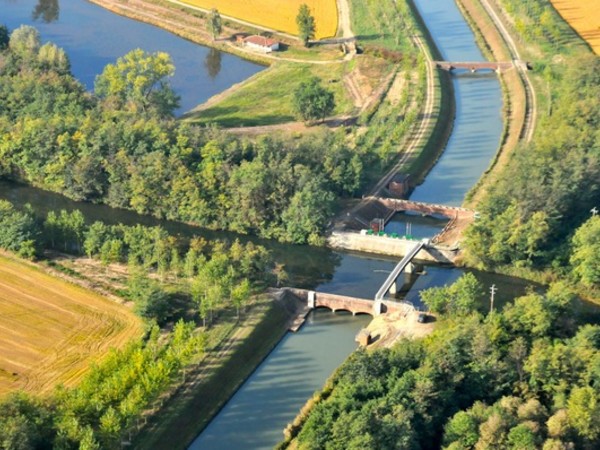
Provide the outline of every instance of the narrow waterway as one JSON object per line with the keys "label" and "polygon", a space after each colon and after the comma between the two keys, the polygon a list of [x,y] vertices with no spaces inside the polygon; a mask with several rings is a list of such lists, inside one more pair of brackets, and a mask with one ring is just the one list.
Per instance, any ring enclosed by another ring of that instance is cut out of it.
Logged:
{"label": "narrow waterway", "polygon": [[311,313],[307,322],[297,334],[287,334],[268,358],[254,373],[189,448],[193,450],[216,449],[228,450],[233,449],[269,449],[282,440],[282,432],[286,425],[293,420],[300,407],[355,348],[354,337],[361,327],[366,326],[370,320],[370,316],[360,316],[354,317],[348,313],[340,313],[334,314],[330,311],[320,309]]}
{"label": "narrow waterway", "polygon": [[163,51],[169,53],[175,66],[175,74],[171,81],[172,86],[181,99],[181,105],[177,113],[182,113],[202,103],[212,96],[264,69],[264,67],[229,54],[193,43],[154,26],[119,16],[85,0],[0,0],[0,24],[5,24],[11,31],[24,24],[36,27],[40,33],[43,42],[51,41],[66,51],[69,57],[73,73],[89,90],[93,89],[95,77],[100,74],[105,66],[134,49],[139,48],[149,52]]}
{"label": "narrow waterway", "polygon": [[[495,73],[472,73],[458,71],[451,76],[455,93],[456,111],[452,133],[443,154],[421,185],[416,188],[411,196],[411,200],[457,206],[463,202],[465,196],[489,166],[499,146],[503,127],[502,108],[502,95],[500,83]],[[444,60],[451,61],[486,61],[476,44],[474,35],[459,11],[454,0],[413,0],[419,11]]]}
{"label": "narrow waterway", "polygon": [[[503,127],[502,112],[502,95],[500,83],[495,73],[487,71],[473,74],[466,71],[456,71],[451,75],[454,90],[456,107],[452,133],[443,153],[422,184],[416,187],[409,199],[415,201],[456,206],[460,206],[468,193],[489,166],[499,146]],[[476,44],[474,35],[453,0],[413,0],[417,7],[443,59],[447,61],[482,61],[486,60]],[[435,234],[444,227],[445,221],[430,220],[427,224],[420,223],[414,216],[398,214],[386,226],[386,231],[405,235],[409,229],[412,236],[420,238]]]}
{"label": "narrow waterway", "polygon": [[[303,348],[308,361],[319,361],[319,368],[327,365],[331,357],[327,352],[319,357],[303,333],[311,334],[314,325],[309,324],[296,336],[286,338],[258,369],[256,378],[250,378],[191,446],[191,450],[204,449],[208,450],[233,448],[256,449],[272,448],[278,441],[276,435],[293,417],[307,397],[296,404],[293,397],[295,385],[303,375],[309,376],[291,357],[289,362],[281,359],[279,355],[292,340]],[[495,74],[482,75],[458,74],[452,75],[456,101],[456,114],[453,131],[443,155],[428,175],[424,183],[414,190],[411,200],[458,206],[488,166],[498,147],[502,129],[501,107],[502,103],[500,84]],[[479,61],[484,59],[475,42],[474,36],[452,0],[414,0],[445,60],[456,61]],[[358,265],[348,257],[343,258],[330,282],[318,286],[318,290],[371,298],[375,290],[364,292],[365,286],[378,286],[394,265],[365,259]],[[420,306],[419,291],[424,288],[450,283],[460,276],[462,270],[436,267],[425,267],[425,276],[419,277],[406,294],[406,299]],[[391,224],[402,235],[409,222],[412,236],[429,237],[445,225],[443,221],[423,220],[417,217],[397,216]],[[269,381],[278,387],[269,392],[269,407],[261,406],[260,413],[254,409],[264,399],[257,395],[264,383]],[[327,378],[328,372],[311,379],[313,389],[318,389]],[[259,419],[262,412],[272,419],[273,428],[265,428]],[[332,341],[345,338],[337,334],[331,336]],[[261,378],[263,373],[271,374],[266,378]],[[355,331],[361,326],[357,321]],[[257,428],[259,422],[263,427]]]}
{"label": "narrow waterway", "polygon": [[[51,40],[66,49],[71,59],[74,73],[90,88],[102,67],[133,48],[140,47],[150,51],[163,50],[171,53],[177,69],[173,85],[185,100],[181,109],[187,109],[261,69],[236,57],[214,53],[156,28],[117,16],[82,0],[62,1],[0,0],[0,21],[13,28],[24,22],[37,26],[44,40]],[[192,445],[191,449],[268,449],[281,440],[283,429],[314,391],[320,388],[331,373],[355,347],[354,334],[371,319],[317,310],[298,334],[287,335]],[[81,209],[88,221],[101,220],[115,223],[161,225],[171,233],[187,236],[202,235],[210,239],[250,239],[267,247],[278,262],[284,263],[292,285],[328,292],[371,298],[397,261],[367,255],[337,252],[319,248],[284,245],[228,233],[216,233],[178,223],[163,221],[104,206],[73,202],[57,195],[10,183],[0,183],[0,196],[18,205],[29,203],[41,217],[50,209]],[[457,74],[453,76],[457,107],[453,134],[443,155],[424,182],[413,194],[412,200],[458,205],[486,168],[498,146],[502,126],[500,85],[494,75]],[[484,60],[475,44],[473,35],[452,0],[415,0],[445,60]],[[450,283],[461,274],[462,270],[435,266],[425,266],[423,276],[407,278],[406,298],[418,305],[420,289]],[[474,272],[487,288],[492,282],[499,287],[497,301],[500,303],[523,293],[530,283],[507,277]],[[414,231],[428,235],[443,223],[426,222],[416,225]],[[38,5],[61,6],[57,9],[37,10]],[[404,223],[398,226],[403,235]]]}

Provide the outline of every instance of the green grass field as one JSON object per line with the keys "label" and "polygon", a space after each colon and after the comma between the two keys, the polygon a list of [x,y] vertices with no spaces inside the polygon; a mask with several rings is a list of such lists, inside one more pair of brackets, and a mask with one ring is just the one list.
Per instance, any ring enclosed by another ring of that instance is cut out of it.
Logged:
{"label": "green grass field", "polygon": [[215,123],[223,127],[237,127],[270,125],[284,123],[297,120],[294,114],[292,101],[294,90],[303,82],[314,76],[321,78],[325,86],[334,92],[336,104],[334,115],[350,113],[353,108],[353,104],[346,91],[342,79],[343,75],[349,63],[319,65],[315,64],[285,63],[278,63],[253,78],[238,88],[225,93],[220,101],[203,110],[192,112],[187,116],[187,120],[201,124]]}

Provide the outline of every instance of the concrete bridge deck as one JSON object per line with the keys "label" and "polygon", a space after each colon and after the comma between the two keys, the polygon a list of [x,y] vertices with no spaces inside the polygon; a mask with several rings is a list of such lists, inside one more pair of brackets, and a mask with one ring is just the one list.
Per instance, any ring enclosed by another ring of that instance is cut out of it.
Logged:
{"label": "concrete bridge deck", "polygon": [[417,242],[414,246],[402,259],[395,267],[384,282],[378,291],[375,296],[375,301],[383,301],[385,295],[389,292],[391,287],[395,284],[398,277],[408,268],[412,261],[419,252],[426,244],[423,242]]}
{"label": "concrete bridge deck", "polygon": [[515,67],[515,63],[511,61],[493,62],[486,61],[484,62],[462,62],[440,61],[433,61],[432,63],[434,66],[443,70],[450,71],[461,69],[470,70],[472,73],[480,70],[492,70],[498,72]]}

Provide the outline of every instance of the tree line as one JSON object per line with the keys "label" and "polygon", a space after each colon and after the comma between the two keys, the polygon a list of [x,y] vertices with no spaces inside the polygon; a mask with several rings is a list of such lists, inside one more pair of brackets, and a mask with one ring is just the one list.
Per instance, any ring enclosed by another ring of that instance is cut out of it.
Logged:
{"label": "tree line", "polygon": [[[596,213],[600,205],[600,142],[597,131],[600,127],[600,60],[584,48],[547,2],[539,0],[520,2],[505,0],[508,10],[517,17],[533,21],[541,31],[525,38],[539,50],[540,57],[534,64],[533,76],[536,81],[536,90],[541,101],[536,132],[531,143],[522,143],[478,207],[481,216],[467,232],[466,243],[469,263],[485,268],[532,268],[538,270],[550,267],[554,273],[581,283],[588,288],[597,288],[600,284],[600,260],[597,253],[599,237]],[[559,40],[550,23],[562,23]],[[561,52],[560,61],[556,56],[557,50]],[[550,18],[542,21],[544,15]]]}
{"label": "tree line", "polygon": [[71,75],[68,58],[63,50],[50,43],[41,45],[38,32],[33,27],[23,26],[9,34],[5,27],[0,45],[0,175],[60,193],[72,199],[106,203],[111,206],[132,209],[139,213],[191,223],[214,229],[225,229],[293,243],[319,243],[321,234],[331,218],[335,197],[357,193],[364,179],[363,166],[376,156],[349,148],[342,134],[326,132],[306,138],[275,139],[265,138],[253,141],[228,135],[212,128],[199,128],[172,117],[179,100],[167,81],[174,68],[167,54],[134,50],[106,67],[96,80],[94,93],[89,92]]}
{"label": "tree line", "polygon": [[27,205],[21,212],[6,200],[0,200],[0,247],[26,257],[42,257],[47,249],[97,259],[105,268],[111,264],[127,264],[127,286],[122,294],[134,302],[136,312],[145,319],[157,321],[161,325],[178,317],[173,317],[174,303],[177,298],[184,298],[199,315],[205,326],[210,325],[217,311],[228,308],[235,308],[238,316],[254,292],[268,284],[285,279],[285,269],[280,265],[276,267],[270,254],[266,249],[251,242],[243,244],[238,240],[230,243],[223,241],[210,241],[197,237],[186,239],[171,235],[161,227],[110,225],[97,221],[89,225],[80,211],[49,211],[43,220],[37,219]]}

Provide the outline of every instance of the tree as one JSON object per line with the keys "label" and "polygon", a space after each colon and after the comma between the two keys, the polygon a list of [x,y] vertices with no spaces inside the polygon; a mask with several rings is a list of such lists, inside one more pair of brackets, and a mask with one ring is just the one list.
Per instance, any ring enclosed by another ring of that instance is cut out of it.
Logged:
{"label": "tree", "polygon": [[146,111],[153,109],[161,115],[171,115],[178,106],[179,99],[172,89],[167,79],[173,75],[175,69],[170,57],[167,53],[163,52],[148,53],[140,49],[135,49],[118,59],[115,64],[108,64],[100,75],[95,80],[95,91],[98,96],[115,101],[118,107],[126,107],[134,112],[139,110]]}
{"label": "tree", "polygon": [[6,49],[8,46],[10,38],[10,36],[8,28],[4,25],[0,25],[0,51]]}
{"label": "tree", "polygon": [[10,37],[9,44],[10,47],[13,52],[21,56],[28,56],[30,57],[36,54],[40,46],[40,36],[38,31],[33,27],[26,25],[22,25],[13,31]]}
{"label": "tree", "polygon": [[576,430],[579,435],[591,443],[596,442],[600,439],[600,403],[598,394],[592,387],[587,386],[574,388],[568,400],[568,409],[567,411],[570,425]]}
{"label": "tree", "polygon": [[438,313],[463,315],[468,314],[477,309],[478,300],[483,290],[483,288],[476,278],[472,273],[466,273],[459,278],[455,283],[450,286],[446,286],[428,289],[421,292],[420,295],[423,301],[431,311]]}
{"label": "tree", "polygon": [[572,241],[572,251],[570,261],[573,268],[573,273],[580,282],[589,287],[598,286],[600,282],[600,216],[593,216],[577,229]]}
{"label": "tree", "polygon": [[157,282],[148,278],[143,272],[139,270],[135,270],[128,282],[128,290],[130,298],[135,302],[135,311],[141,316],[148,319],[155,319],[159,324],[163,322],[168,312],[169,306],[168,295]]}
{"label": "tree", "polygon": [[307,4],[301,4],[299,8],[298,13],[296,18],[296,22],[298,27],[299,36],[303,43],[305,47],[309,47],[309,40],[315,38],[315,29],[316,31],[315,19],[312,15],[310,10]]}
{"label": "tree", "polygon": [[248,279],[244,279],[238,283],[231,291],[231,298],[232,302],[236,308],[237,313],[237,317],[239,320],[240,312],[240,308],[244,306],[247,302],[250,296],[251,287],[250,283]]}
{"label": "tree", "polygon": [[464,411],[460,411],[452,417],[450,421],[446,425],[444,431],[444,441],[446,445],[453,443],[457,443],[460,448],[472,448],[477,442],[479,438],[478,429],[479,424],[477,422],[471,415]]}
{"label": "tree", "polygon": [[297,114],[306,122],[317,120],[322,120],[327,116],[332,113],[335,108],[334,93],[321,86],[320,78],[314,77],[309,80],[301,83],[294,92],[293,106]]}
{"label": "tree", "polygon": [[210,13],[208,23],[208,28],[214,40],[219,36],[222,31],[222,20],[220,15],[217,9],[213,8]]}

